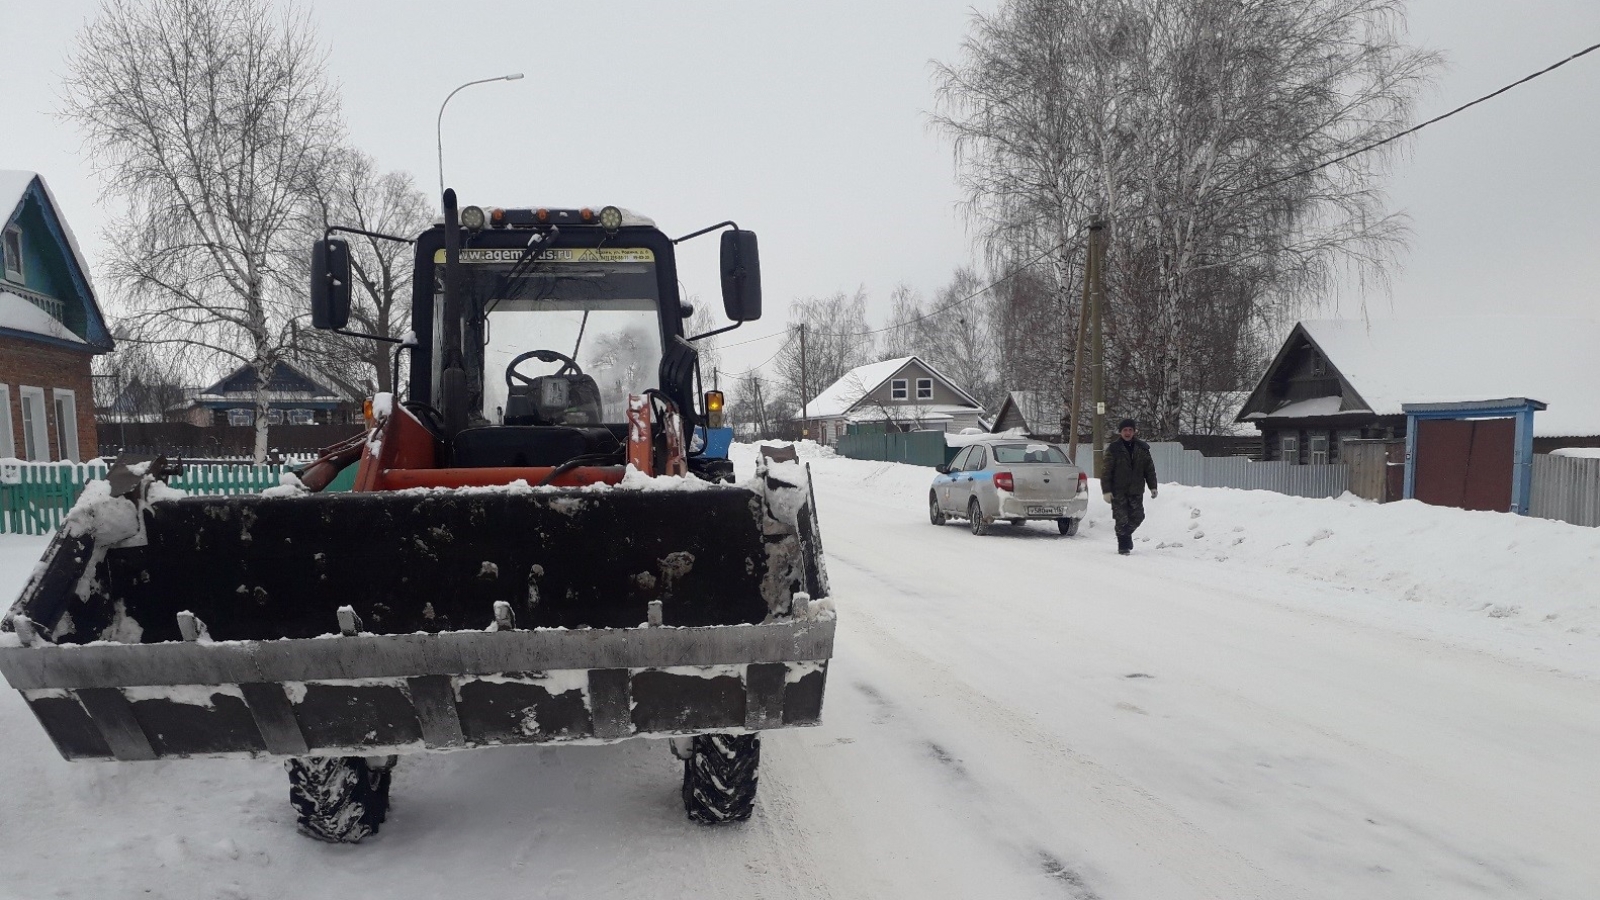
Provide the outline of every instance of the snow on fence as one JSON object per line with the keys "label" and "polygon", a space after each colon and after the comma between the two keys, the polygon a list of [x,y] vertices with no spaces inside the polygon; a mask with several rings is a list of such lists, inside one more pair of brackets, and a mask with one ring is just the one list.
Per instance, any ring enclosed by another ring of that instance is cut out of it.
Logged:
{"label": "snow on fence", "polygon": [[1529,514],[1535,517],[1553,519],[1584,526],[1600,526],[1600,459],[1557,456],[1537,453],[1533,458],[1531,494]]}
{"label": "snow on fence", "polygon": [[[8,460],[0,463],[0,533],[49,534],[58,529],[66,513],[76,501],[88,481],[105,477],[108,467],[102,462],[80,463],[43,463]],[[184,464],[183,474],[166,479],[170,485],[193,494],[218,495],[254,493],[280,483],[284,466],[224,465],[204,465]]]}

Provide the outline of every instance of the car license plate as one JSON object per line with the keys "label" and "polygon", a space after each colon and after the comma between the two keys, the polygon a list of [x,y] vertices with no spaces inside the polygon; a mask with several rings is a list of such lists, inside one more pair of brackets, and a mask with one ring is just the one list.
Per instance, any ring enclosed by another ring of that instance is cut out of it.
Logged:
{"label": "car license plate", "polygon": [[1053,506],[1031,505],[1026,508],[1029,515],[1052,516],[1060,515],[1060,508]]}

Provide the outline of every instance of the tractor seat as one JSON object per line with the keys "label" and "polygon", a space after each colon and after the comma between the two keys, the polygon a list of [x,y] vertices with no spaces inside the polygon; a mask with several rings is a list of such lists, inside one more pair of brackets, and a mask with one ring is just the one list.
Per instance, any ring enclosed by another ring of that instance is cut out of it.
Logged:
{"label": "tractor seat", "polygon": [[535,426],[483,426],[463,430],[455,438],[453,444],[453,466],[467,468],[490,467],[532,467],[557,466],[579,456],[615,451],[621,446],[618,438],[610,429],[603,427]]}

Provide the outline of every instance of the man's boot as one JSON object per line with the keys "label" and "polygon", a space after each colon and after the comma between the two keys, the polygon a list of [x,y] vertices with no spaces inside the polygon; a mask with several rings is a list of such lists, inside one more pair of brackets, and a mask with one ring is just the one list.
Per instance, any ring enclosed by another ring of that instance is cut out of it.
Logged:
{"label": "man's boot", "polygon": [[1133,544],[1131,535],[1118,532],[1117,536],[1118,540],[1118,551],[1120,555],[1129,555]]}

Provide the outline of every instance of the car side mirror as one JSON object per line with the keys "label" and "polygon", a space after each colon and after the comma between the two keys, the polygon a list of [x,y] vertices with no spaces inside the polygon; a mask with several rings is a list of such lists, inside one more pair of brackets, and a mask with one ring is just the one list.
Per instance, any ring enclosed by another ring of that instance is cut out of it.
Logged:
{"label": "car side mirror", "polygon": [[942,474],[947,474],[949,471],[949,466],[946,464],[939,464],[935,466],[936,471]]}
{"label": "car side mirror", "polygon": [[348,323],[351,303],[351,261],[348,241],[336,239],[325,239],[314,243],[312,249],[310,295],[313,327],[326,330],[344,329]]}
{"label": "car side mirror", "polygon": [[757,237],[754,232],[734,229],[721,233],[720,266],[723,301],[727,317],[736,322],[753,321],[760,318],[762,310],[759,257]]}

